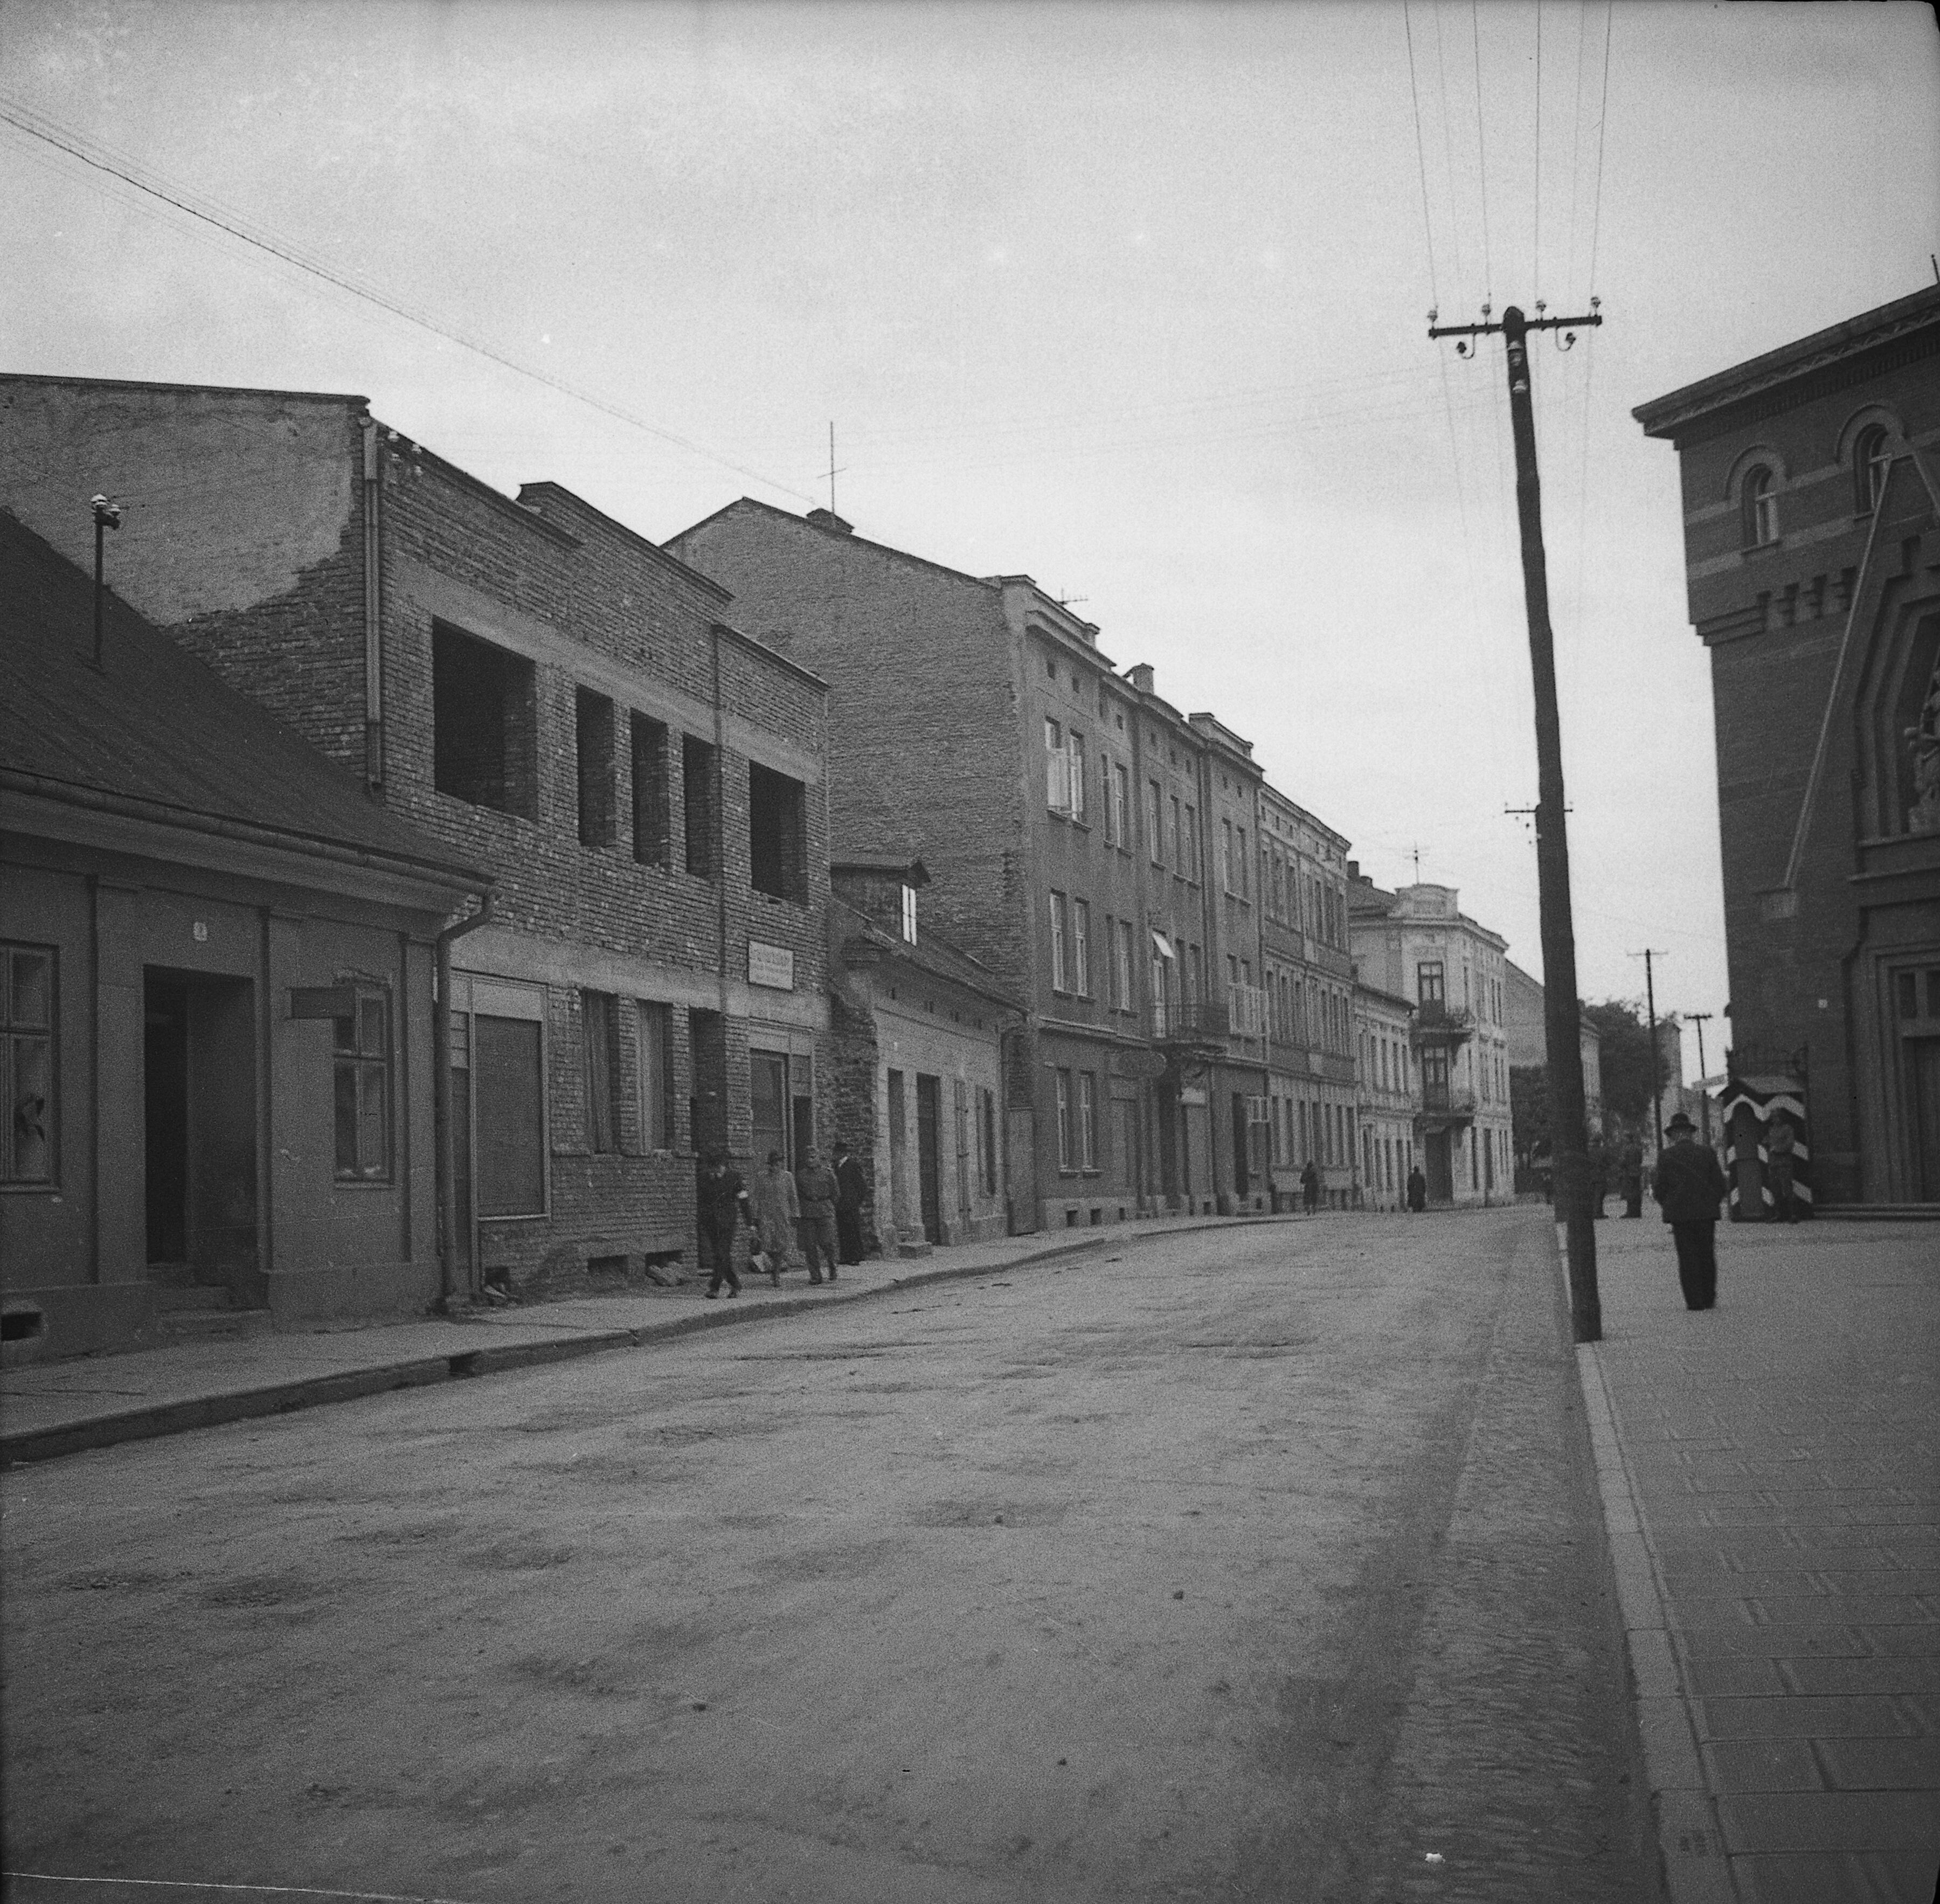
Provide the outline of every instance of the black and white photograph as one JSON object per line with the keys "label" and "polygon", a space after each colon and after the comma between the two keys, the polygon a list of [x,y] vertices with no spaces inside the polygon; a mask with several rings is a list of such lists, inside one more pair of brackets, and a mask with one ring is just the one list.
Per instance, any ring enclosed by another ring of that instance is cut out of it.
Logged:
{"label": "black and white photograph", "polygon": [[0,0],[0,1900],[19,1904],[1930,1904],[1940,1873],[1940,11],[1898,0]]}

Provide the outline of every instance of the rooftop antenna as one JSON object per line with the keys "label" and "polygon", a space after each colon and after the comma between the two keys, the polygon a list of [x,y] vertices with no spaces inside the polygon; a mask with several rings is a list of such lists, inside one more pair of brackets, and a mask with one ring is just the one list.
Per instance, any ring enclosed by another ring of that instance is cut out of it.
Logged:
{"label": "rooftop antenna", "polygon": [[104,531],[108,529],[120,529],[123,519],[122,508],[105,493],[98,493],[91,499],[95,545],[93,611],[93,642],[91,665],[98,671],[102,670],[102,648],[105,593],[104,576]]}
{"label": "rooftop antenna", "polygon": [[839,470],[835,462],[835,426],[831,420],[828,426],[829,441],[829,464],[828,475],[829,498],[828,509],[831,515],[839,514],[836,506],[835,478],[837,474],[846,472],[846,465]]}
{"label": "rooftop antenna", "polygon": [[1414,875],[1414,883],[1420,883],[1420,853],[1418,844],[1413,847],[1411,853]]}

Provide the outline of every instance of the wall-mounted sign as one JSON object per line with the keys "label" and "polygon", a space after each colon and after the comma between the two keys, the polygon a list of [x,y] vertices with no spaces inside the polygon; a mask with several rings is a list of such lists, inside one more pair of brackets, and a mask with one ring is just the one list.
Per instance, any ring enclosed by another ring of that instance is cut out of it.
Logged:
{"label": "wall-mounted sign", "polygon": [[789,949],[750,939],[748,943],[748,981],[750,984],[791,991],[795,989],[794,954]]}

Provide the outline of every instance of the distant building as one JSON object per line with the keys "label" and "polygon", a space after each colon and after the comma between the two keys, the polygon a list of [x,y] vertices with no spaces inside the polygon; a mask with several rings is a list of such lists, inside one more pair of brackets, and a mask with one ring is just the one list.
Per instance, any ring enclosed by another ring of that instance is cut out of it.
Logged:
{"label": "distant building", "polygon": [[932,932],[920,915],[929,875],[922,862],[848,859],[831,865],[831,966],[833,1019],[830,1092],[831,1137],[848,1142],[874,1188],[874,1232],[886,1255],[1004,1235],[1006,1208],[1002,1124],[1003,1037],[1023,1021],[1018,1001],[987,969]]}
{"label": "distant building", "polygon": [[1456,889],[1425,883],[1383,891],[1350,862],[1350,922],[1355,964],[1362,984],[1412,1002],[1417,1145],[1431,1202],[1483,1203],[1513,1195],[1513,1164],[1505,992],[1505,940],[1460,911]]}
{"label": "distant building", "polygon": [[93,664],[93,580],[8,516],[0,514],[0,1301],[8,1362],[135,1345],[164,1327],[230,1332],[254,1312],[282,1320],[422,1310],[441,1295],[432,1073],[434,940],[492,881],[455,853],[366,798],[360,783],[111,597],[98,668]]}
{"label": "distant building", "polygon": [[528,484],[515,501],[380,423],[356,396],[9,376],[0,378],[0,500],[76,560],[91,555],[90,494],[104,490],[128,505],[111,554],[115,588],[235,688],[270,710],[360,780],[371,809],[402,817],[496,883],[491,923],[455,943],[450,1065],[459,1131],[458,1237],[469,1279],[552,1292],[694,1250],[696,1152],[795,1155],[814,1138],[828,1027],[824,684],[729,624],[727,591],[554,484]]}
{"label": "distant building", "polygon": [[1633,412],[1647,435],[1670,441],[1679,453],[1691,621],[1711,654],[1731,1025],[1725,1092],[1740,1183],[1762,1188],[1759,1155],[1768,1117],[1782,1106],[1807,1125],[1794,1164],[1797,1183],[1825,1204],[1940,1201],[1940,287],[1929,287],[1645,404]]}
{"label": "distant building", "polygon": [[1409,1046],[1413,1007],[1407,999],[1356,981],[1353,995],[1357,1050],[1358,1203],[1365,1208],[1397,1210],[1405,1204],[1407,1176],[1414,1162],[1415,1121],[1418,1111]]}
{"label": "distant building", "polygon": [[[1505,1040],[1511,1077],[1518,1069],[1546,1069],[1548,1061],[1545,990],[1541,983],[1505,957],[1503,961]],[[1585,1018],[1579,1020],[1579,1042],[1585,1101],[1586,1124],[1590,1134],[1600,1134],[1605,1119],[1600,1060],[1601,1039],[1591,1024]]]}

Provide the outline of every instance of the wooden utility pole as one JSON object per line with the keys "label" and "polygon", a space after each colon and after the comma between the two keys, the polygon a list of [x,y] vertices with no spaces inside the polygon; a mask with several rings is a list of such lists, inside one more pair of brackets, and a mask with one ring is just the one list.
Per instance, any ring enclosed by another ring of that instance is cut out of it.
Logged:
{"label": "wooden utility pole", "polygon": [[1573,1336],[1579,1344],[1601,1339],[1600,1306],[1591,1207],[1584,1085],[1562,760],[1527,333],[1532,330],[1567,329],[1565,349],[1574,341],[1574,327],[1601,325],[1594,298],[1590,315],[1572,318],[1538,317],[1530,321],[1516,306],[1507,307],[1499,322],[1438,327],[1431,312],[1429,337],[1503,334],[1509,391],[1526,606],[1534,690],[1539,780],[1536,822],[1549,1095],[1557,1208],[1566,1231]]}
{"label": "wooden utility pole", "polygon": [[1710,1013],[1686,1012],[1685,1020],[1696,1026],[1699,1049],[1700,1067],[1701,1114],[1703,1126],[1703,1137],[1706,1147],[1709,1149],[1711,1140],[1709,1124],[1709,1090],[1705,1081],[1708,1076],[1704,1055],[1703,1024],[1715,1015]]}
{"label": "wooden utility pole", "polygon": [[1654,948],[1646,948],[1640,953],[1632,953],[1629,956],[1642,957],[1646,964],[1647,1010],[1651,1054],[1652,1103],[1655,1141],[1658,1151],[1663,1149],[1661,1110],[1661,1082],[1658,1075],[1659,1054],[1654,1002],[1653,956],[1667,956]]}

